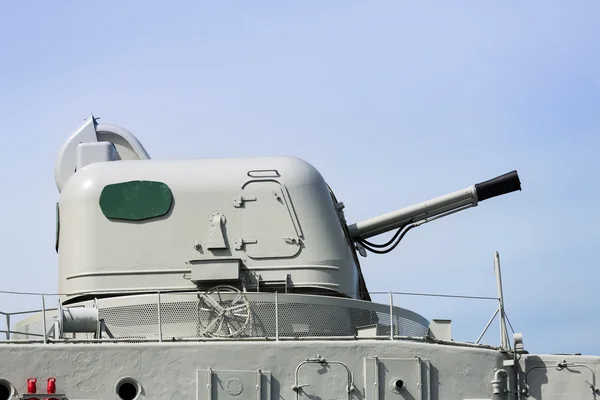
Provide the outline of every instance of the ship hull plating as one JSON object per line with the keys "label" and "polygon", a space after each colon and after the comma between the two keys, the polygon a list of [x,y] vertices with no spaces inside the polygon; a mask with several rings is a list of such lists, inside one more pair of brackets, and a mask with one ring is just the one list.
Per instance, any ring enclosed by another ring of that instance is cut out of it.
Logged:
{"label": "ship hull plating", "polygon": [[[243,341],[176,343],[31,344],[27,345],[15,344],[0,348],[0,356],[3,366],[0,378],[12,384],[17,394],[27,393],[26,379],[32,377],[45,384],[47,377],[55,377],[57,393],[64,393],[67,399],[118,399],[117,386],[124,378],[140,391],[135,399],[163,399],[172,400],[195,399],[265,399],[314,399],[331,400],[351,399],[364,400],[405,399],[416,400],[516,399],[515,392],[520,389],[523,398],[551,400],[560,399],[595,399],[588,383],[593,383],[600,370],[600,357],[522,355],[518,363],[521,370],[517,379],[517,368],[512,368],[510,356],[497,350],[459,345],[423,343],[398,340],[350,340],[346,341],[275,341],[251,342]],[[557,368],[558,362],[574,363],[564,368]]]}

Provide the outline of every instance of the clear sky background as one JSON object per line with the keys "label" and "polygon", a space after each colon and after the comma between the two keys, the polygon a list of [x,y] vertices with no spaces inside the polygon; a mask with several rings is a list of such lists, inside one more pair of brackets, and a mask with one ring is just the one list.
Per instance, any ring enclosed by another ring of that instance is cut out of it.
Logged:
{"label": "clear sky background", "polygon": [[[497,249],[501,255],[507,311],[515,330],[523,332],[525,347],[531,352],[577,352],[600,355],[599,257],[600,147],[600,2],[543,1],[524,2],[276,1],[237,2],[65,1],[44,2],[8,1],[0,3],[0,166],[2,225],[0,244],[2,254],[0,290],[57,291],[57,259],[54,249],[56,189],[52,172],[58,148],[91,111],[104,122],[123,126],[138,137],[153,158],[291,155],[303,158],[317,166],[345,206],[350,223],[465,187],[517,168],[524,191],[483,202],[481,206],[412,230],[392,254],[370,255],[361,261],[370,291],[412,291],[494,296],[493,254]],[[419,312],[428,318],[452,318],[455,339],[474,341],[494,311],[495,303],[397,296],[396,304]],[[38,300],[0,296],[0,310],[30,306]],[[498,344],[496,323],[484,341]]]}

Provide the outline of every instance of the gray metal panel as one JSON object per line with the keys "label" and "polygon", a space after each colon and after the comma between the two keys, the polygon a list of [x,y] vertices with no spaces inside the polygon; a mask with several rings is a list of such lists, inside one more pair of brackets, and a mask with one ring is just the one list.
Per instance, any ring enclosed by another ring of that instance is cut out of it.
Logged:
{"label": "gray metal panel", "polygon": [[[600,362],[597,357],[581,357],[565,355],[525,355],[522,361],[524,371],[523,378],[523,387],[530,400],[544,400],[548,399],[557,400],[597,400],[600,396],[600,389],[594,394],[591,389],[590,384],[597,388],[600,384]],[[566,362],[566,366],[561,366],[562,362]]]}
{"label": "gray metal panel", "polygon": [[252,259],[277,258],[288,258],[296,256],[301,250],[300,239],[300,234],[297,229],[297,219],[290,206],[290,200],[285,186],[275,179],[255,179],[246,183],[243,188],[243,198],[251,198],[255,200],[244,203],[244,207],[239,209],[242,216],[242,230],[241,237],[237,239],[242,246],[235,249],[244,251]]}
{"label": "gray metal panel", "polygon": [[430,361],[417,357],[413,358],[372,358],[364,360],[364,373],[366,393],[366,400],[392,400],[396,399],[407,400],[430,400]]}
{"label": "gray metal panel", "polygon": [[203,370],[197,370],[196,378],[197,382],[197,389],[196,400],[271,400],[271,375],[269,371],[255,370],[229,370],[205,369]]}
{"label": "gray metal panel", "polygon": [[237,259],[221,259],[213,260],[210,259],[206,260],[200,260],[191,262],[191,280],[194,282],[219,281],[225,281],[230,280],[235,281],[239,280],[240,269],[241,265],[241,260]]}
{"label": "gray metal panel", "polygon": [[[185,343],[89,344],[4,345],[0,343],[0,358],[3,364],[11,367],[0,370],[0,378],[11,382],[21,394],[25,391],[27,377],[36,376],[41,378],[54,375],[57,379],[57,391],[66,394],[69,399],[113,399],[117,381],[124,377],[135,378],[140,384],[144,393],[138,400],[186,400],[198,398],[199,387],[206,384],[206,371],[211,367],[224,383],[222,371],[245,371],[243,379],[254,377],[258,369],[270,372],[270,395],[273,400],[296,400],[295,383],[295,370],[300,363],[319,354],[329,361],[341,361],[353,375],[356,388],[352,395],[355,400],[371,400],[370,389],[365,385],[364,360],[379,357],[394,359],[409,359],[398,363],[384,361],[385,365],[390,366],[393,373],[405,371],[409,373],[416,367],[415,354],[431,363],[431,400],[492,399],[491,383],[495,368],[501,368],[503,360],[510,356],[492,350],[401,341],[378,340],[380,341],[226,342]],[[340,391],[348,380],[338,369],[332,370],[328,380],[336,390],[325,388],[324,394],[333,393],[336,400],[347,400],[347,394]],[[570,385],[572,399],[585,399],[590,390],[577,391]],[[390,396],[387,400],[405,400],[389,391],[384,396]],[[309,370],[301,371],[303,375],[320,379]],[[578,359],[597,369],[592,360]],[[550,385],[549,390],[559,391],[561,386]],[[573,382],[578,383],[581,376],[572,375]],[[248,398],[258,399],[246,391],[248,386],[244,385]],[[551,395],[544,395],[543,400],[554,400]],[[299,400],[311,400],[306,396],[299,396]],[[199,380],[197,370],[202,370]],[[323,395],[322,400],[331,400]],[[323,379],[318,385],[325,385]]]}
{"label": "gray metal panel", "polygon": [[348,366],[342,362],[334,360],[323,360],[323,362],[318,361],[319,357],[304,361],[296,367],[294,388],[297,400],[304,399],[325,399],[350,400],[357,397],[359,392],[355,386],[354,378],[354,374]]}

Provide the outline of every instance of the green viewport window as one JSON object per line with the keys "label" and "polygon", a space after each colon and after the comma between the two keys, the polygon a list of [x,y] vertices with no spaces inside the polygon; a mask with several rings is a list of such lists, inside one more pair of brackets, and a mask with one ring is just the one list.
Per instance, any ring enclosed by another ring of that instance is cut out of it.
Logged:
{"label": "green viewport window", "polygon": [[146,220],[162,216],[168,213],[172,204],[172,193],[169,187],[165,183],[153,181],[138,180],[108,185],[104,187],[100,196],[100,206],[103,213],[107,218],[112,219],[130,221],[137,221]]}

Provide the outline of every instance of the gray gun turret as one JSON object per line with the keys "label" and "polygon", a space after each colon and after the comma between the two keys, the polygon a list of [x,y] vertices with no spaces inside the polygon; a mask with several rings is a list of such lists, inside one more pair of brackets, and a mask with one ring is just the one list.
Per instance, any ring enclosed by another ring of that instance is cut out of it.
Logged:
{"label": "gray gun turret", "polygon": [[[319,171],[303,160],[291,157],[152,160],[137,139],[123,128],[98,123],[91,116],[61,148],[55,167],[55,177],[60,196],[57,208],[56,248],[59,260],[59,291],[62,295],[57,308],[48,308],[52,295],[40,294],[42,310],[17,322],[14,317],[30,312],[0,312],[6,320],[5,340],[0,345],[0,400],[17,399],[221,399],[294,400],[310,399],[384,400],[405,399],[436,400],[446,399],[551,400],[598,398],[599,357],[575,354],[536,354],[525,348],[522,333],[515,333],[510,342],[498,252],[494,260],[498,298],[477,296],[498,304],[494,314],[474,344],[452,336],[451,319],[429,319],[405,306],[392,290],[387,304],[371,301],[361,271],[359,253],[385,253],[394,248],[411,228],[474,206],[481,201],[522,189],[516,170],[464,189],[347,226],[342,203],[338,201]],[[496,316],[500,318],[500,347],[480,342]],[[388,243],[374,244],[368,239],[397,230]],[[5,304],[19,304],[13,288],[2,293],[14,299]],[[440,308],[445,315],[452,310],[446,303]]]}
{"label": "gray gun turret", "polygon": [[369,299],[355,248],[356,243],[379,254],[390,250],[368,242],[367,238],[398,228],[393,247],[411,227],[468,207],[488,198],[521,189],[516,171],[463,190],[358,223],[346,226],[342,208],[319,171],[305,161],[290,157],[170,160],[152,160],[134,136],[124,129],[111,125],[99,125],[92,116],[68,140],[59,153],[55,169],[57,186],[60,192],[57,227],[57,250],[59,254],[60,292],[65,294],[67,303],[73,299],[157,291],[193,291],[224,283],[243,290],[306,293],[320,292],[364,299]]}

